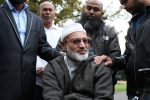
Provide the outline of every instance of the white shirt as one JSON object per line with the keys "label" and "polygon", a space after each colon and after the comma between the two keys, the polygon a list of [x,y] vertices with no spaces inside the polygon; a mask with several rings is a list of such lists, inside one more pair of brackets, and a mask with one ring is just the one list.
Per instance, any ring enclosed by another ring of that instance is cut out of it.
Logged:
{"label": "white shirt", "polygon": [[26,34],[27,20],[27,14],[26,13],[29,9],[27,4],[25,2],[24,7],[21,11],[17,11],[15,7],[8,1],[10,0],[6,0],[7,3],[11,11],[16,23],[18,30],[22,45],[24,45],[25,35],[26,35],[25,32]]}
{"label": "white shirt", "polygon": [[[48,43],[53,47],[51,48],[55,48],[57,45],[57,44],[62,32],[62,28],[59,27],[53,24],[52,27],[48,28],[50,29],[45,28],[45,31],[47,38]],[[45,68],[45,66],[46,66],[48,62],[42,59],[38,56],[37,55],[36,69],[39,69],[41,67]],[[43,82],[41,78],[42,77],[36,77],[36,84],[40,86],[42,86]]]}
{"label": "white shirt", "polygon": [[51,28],[47,29],[48,28],[45,28],[46,36],[47,36],[47,40],[52,47],[52,48],[56,48],[57,44],[62,32],[62,28],[59,27],[53,24]]}
{"label": "white shirt", "polygon": [[[62,32],[62,28],[60,28],[57,26],[53,24],[52,27],[48,28],[50,29],[45,28],[45,30],[47,38],[48,43],[53,47],[51,48],[55,48],[57,45],[57,44]],[[40,56],[37,56],[37,60],[36,67],[38,68],[39,67],[43,67],[44,68],[47,64],[47,62],[39,57]]]}

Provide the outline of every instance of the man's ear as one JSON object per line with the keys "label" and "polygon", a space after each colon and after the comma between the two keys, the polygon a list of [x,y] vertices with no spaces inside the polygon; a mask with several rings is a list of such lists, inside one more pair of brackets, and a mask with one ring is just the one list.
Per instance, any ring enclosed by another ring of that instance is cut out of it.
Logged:
{"label": "man's ear", "polygon": [[60,46],[63,52],[64,50],[64,53],[66,49],[65,48],[65,42],[62,42],[61,41]]}
{"label": "man's ear", "polygon": [[105,12],[104,13],[104,9],[101,13],[102,15],[103,16]]}

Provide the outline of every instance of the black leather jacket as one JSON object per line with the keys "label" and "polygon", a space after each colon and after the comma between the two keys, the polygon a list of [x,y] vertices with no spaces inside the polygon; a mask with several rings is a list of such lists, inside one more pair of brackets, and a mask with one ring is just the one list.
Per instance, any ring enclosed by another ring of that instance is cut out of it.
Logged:
{"label": "black leather jacket", "polygon": [[127,92],[135,93],[136,94],[141,93],[145,93],[150,92],[150,7],[147,7],[144,15],[144,19],[141,21],[140,25],[141,25],[137,31],[134,26],[135,24],[135,20],[137,20],[140,15],[134,16],[131,21],[130,23],[130,27],[128,31],[127,37],[126,48],[125,52],[123,56],[114,58],[113,61],[114,64],[120,66],[120,67],[125,69],[125,71],[127,78]]}

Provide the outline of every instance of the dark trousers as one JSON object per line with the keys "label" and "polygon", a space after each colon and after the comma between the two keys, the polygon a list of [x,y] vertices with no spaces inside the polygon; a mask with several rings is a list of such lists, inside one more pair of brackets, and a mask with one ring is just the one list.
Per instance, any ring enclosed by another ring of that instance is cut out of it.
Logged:
{"label": "dark trousers", "polygon": [[42,94],[43,90],[41,86],[36,85],[34,97],[34,100],[44,100]]}

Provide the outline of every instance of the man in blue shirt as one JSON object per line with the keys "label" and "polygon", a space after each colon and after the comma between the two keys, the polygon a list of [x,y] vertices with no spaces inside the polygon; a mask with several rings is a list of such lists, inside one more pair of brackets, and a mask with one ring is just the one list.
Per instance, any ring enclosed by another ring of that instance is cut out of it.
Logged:
{"label": "man in blue shirt", "polygon": [[0,100],[33,100],[34,89],[35,85],[36,67],[36,56],[38,55],[43,59],[47,61],[51,60],[60,54],[59,53],[59,52],[54,49],[51,48],[46,39],[46,37],[42,20],[36,15],[29,11],[28,6],[25,2],[27,1],[25,0],[6,0],[2,6],[0,8],[0,61]]}
{"label": "man in blue shirt", "polygon": [[26,11],[30,10],[29,9],[27,4],[24,5],[23,9],[18,11],[13,5],[16,5],[14,3],[16,2],[14,1],[13,1],[9,0],[11,1],[6,0],[7,3],[9,7],[12,12],[12,14],[14,18],[19,32],[22,45],[24,45],[25,36],[27,23],[27,16]]}

